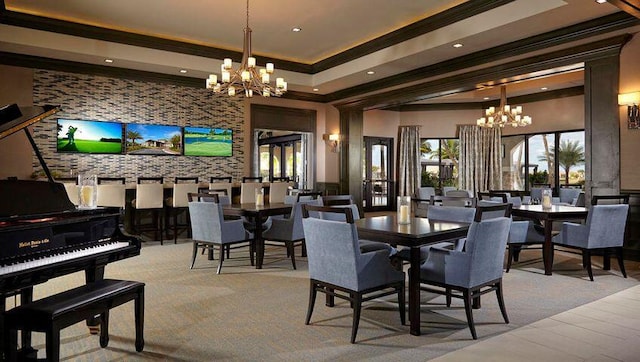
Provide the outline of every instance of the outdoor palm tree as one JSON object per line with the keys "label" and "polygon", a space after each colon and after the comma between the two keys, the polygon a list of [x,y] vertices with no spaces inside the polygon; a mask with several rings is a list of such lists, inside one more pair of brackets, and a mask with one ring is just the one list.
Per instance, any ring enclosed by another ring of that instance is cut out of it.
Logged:
{"label": "outdoor palm tree", "polygon": [[[569,184],[570,169],[574,166],[580,165],[585,162],[584,148],[581,145],[579,141],[563,140],[560,145],[558,152],[558,162],[565,172],[565,185]],[[555,151],[554,147],[550,147],[549,158],[547,156],[543,155],[539,157],[539,161],[549,161],[553,162]]]}
{"label": "outdoor palm tree", "polygon": [[127,133],[126,138],[131,140],[131,142],[134,146],[135,144],[136,139],[142,139],[142,137],[140,133],[136,131],[127,131]]}

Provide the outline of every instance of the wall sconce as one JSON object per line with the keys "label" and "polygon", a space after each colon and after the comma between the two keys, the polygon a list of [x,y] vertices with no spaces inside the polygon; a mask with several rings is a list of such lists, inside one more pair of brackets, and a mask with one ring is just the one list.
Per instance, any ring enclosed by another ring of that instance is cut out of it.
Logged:
{"label": "wall sconce", "polygon": [[639,109],[638,104],[640,104],[640,91],[636,92],[628,93],[618,95],[618,104],[622,106],[627,105],[628,124],[628,128],[632,129],[636,129],[640,128],[640,113]]}
{"label": "wall sconce", "polygon": [[331,152],[338,152],[338,143],[340,140],[340,135],[338,134],[323,134],[323,139],[326,143],[329,148],[330,148]]}

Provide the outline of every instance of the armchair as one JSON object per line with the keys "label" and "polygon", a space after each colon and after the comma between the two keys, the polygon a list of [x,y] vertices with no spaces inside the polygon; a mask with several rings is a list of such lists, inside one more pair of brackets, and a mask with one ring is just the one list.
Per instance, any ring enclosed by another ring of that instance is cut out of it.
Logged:
{"label": "armchair", "polygon": [[591,281],[593,281],[593,275],[591,261],[591,255],[593,251],[603,251],[606,260],[609,253],[613,251],[616,255],[621,272],[625,278],[627,277],[623,261],[623,247],[626,222],[629,209],[629,205],[625,204],[618,204],[616,205],[595,205],[591,207],[588,214],[586,224],[580,224],[564,222],[560,234],[552,239],[554,246],[561,246],[581,250],[582,256],[583,268],[586,268]]}
{"label": "armchair", "polygon": [[[353,222],[352,208],[337,209],[316,207],[305,205],[304,212],[303,226],[306,239],[308,254],[310,285],[309,303],[305,323],[309,325],[314,308],[317,292],[325,293],[330,301],[329,306],[333,306],[332,299],[336,297],[349,301],[353,309],[353,316],[351,336],[351,343],[355,343],[362,306],[363,302],[389,295],[397,294],[401,323],[405,325],[405,272],[395,270],[389,261],[386,252],[380,251],[365,253],[360,253],[357,230]],[[345,213],[345,221],[334,221],[308,217],[310,210],[316,212],[320,211],[331,212],[341,211]]]}
{"label": "armchair", "polygon": [[509,323],[502,292],[503,259],[511,222],[506,216],[472,223],[468,233],[464,251],[452,250],[437,248],[431,248],[428,259],[420,266],[420,275],[421,283],[425,285],[421,289],[429,292],[463,299],[468,323],[473,339],[477,339],[472,310],[472,303],[483,294],[495,291],[497,296],[499,307],[505,322]]}

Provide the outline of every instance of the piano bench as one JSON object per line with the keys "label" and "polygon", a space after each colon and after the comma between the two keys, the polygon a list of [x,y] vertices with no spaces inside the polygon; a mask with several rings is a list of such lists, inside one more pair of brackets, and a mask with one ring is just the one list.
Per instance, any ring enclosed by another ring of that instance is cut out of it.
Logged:
{"label": "piano bench", "polygon": [[136,351],[141,352],[144,346],[143,334],[144,316],[144,283],[132,281],[106,279],[91,283],[23,305],[17,307],[5,312],[3,333],[5,356],[9,362],[17,359],[17,330],[33,331],[46,333],[46,361],[58,361],[60,349],[60,330],[89,318],[100,315],[101,324],[100,333],[100,346],[104,348],[108,345],[109,338],[108,333],[109,310],[131,300],[135,300],[135,320],[136,338],[135,345]]}

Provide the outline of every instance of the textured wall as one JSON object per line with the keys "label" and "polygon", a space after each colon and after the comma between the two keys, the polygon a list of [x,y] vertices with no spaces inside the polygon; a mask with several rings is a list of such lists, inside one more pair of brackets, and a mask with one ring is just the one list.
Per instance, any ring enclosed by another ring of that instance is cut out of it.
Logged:
{"label": "textured wall", "polygon": [[[50,169],[61,172],[66,177],[72,168],[75,172],[95,174],[99,176],[126,177],[128,182],[134,182],[138,176],[165,176],[165,182],[172,181],[174,176],[198,176],[205,182],[212,176],[233,176],[234,181],[241,179],[245,160],[243,145],[245,137],[243,126],[244,108],[241,98],[217,98],[205,89],[198,89],[155,83],[51,71],[35,70],[34,75],[33,103],[39,105],[49,104],[60,105],[63,110],[46,120],[37,123],[34,128],[34,137]],[[56,118],[84,119],[130,123],[232,128],[234,143],[232,157],[152,156],[148,155],[99,155],[56,153]],[[34,156],[34,170],[40,170],[38,160]]]}

